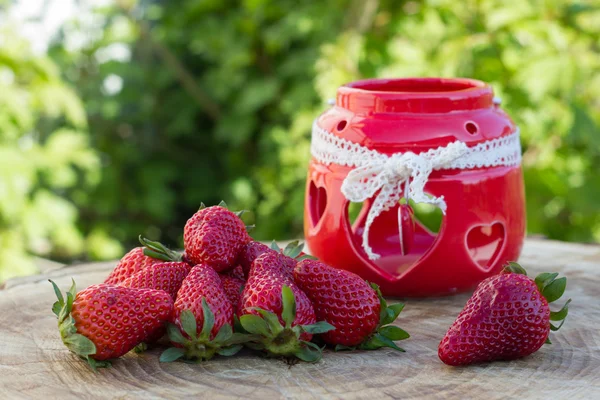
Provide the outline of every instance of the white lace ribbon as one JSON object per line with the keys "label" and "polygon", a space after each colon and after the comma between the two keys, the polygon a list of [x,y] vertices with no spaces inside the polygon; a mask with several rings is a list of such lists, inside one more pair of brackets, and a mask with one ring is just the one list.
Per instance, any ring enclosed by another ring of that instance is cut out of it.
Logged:
{"label": "white lace ribbon", "polygon": [[425,194],[424,187],[432,170],[451,169],[466,169],[499,166],[515,166],[521,163],[521,151],[518,127],[512,134],[483,142],[471,147],[460,141],[453,142],[448,145],[417,154],[412,152],[398,153],[388,156],[337,136],[319,127],[315,120],[312,131],[311,153],[315,160],[326,165],[335,164],[354,168],[348,173],[340,189],[348,201],[355,202],[362,202],[376,195],[367,216],[363,233],[363,248],[370,260],[375,260],[379,258],[369,245],[369,234],[372,223],[381,213],[390,209],[396,205],[403,194],[417,203],[427,203],[435,205],[445,213],[446,205],[443,196],[431,197]]}

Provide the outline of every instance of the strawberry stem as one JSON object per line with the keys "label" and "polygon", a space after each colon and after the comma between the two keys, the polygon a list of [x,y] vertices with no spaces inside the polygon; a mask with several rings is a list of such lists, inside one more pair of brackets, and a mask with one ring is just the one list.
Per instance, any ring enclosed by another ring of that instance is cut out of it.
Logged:
{"label": "strawberry stem", "polygon": [[181,358],[198,362],[211,359],[216,354],[227,356],[235,355],[242,348],[242,344],[252,338],[250,336],[239,333],[234,333],[231,325],[227,324],[223,325],[212,340],[210,337],[215,321],[214,315],[203,296],[202,300],[203,322],[202,328],[198,335],[196,318],[191,310],[185,310],[180,313],[180,321],[182,330],[174,324],[168,323],[167,328],[168,336],[171,342],[180,346],[172,347],[164,351],[160,357],[160,362],[172,362]]}
{"label": "strawberry stem", "polygon": [[144,238],[140,235],[139,240],[143,247],[144,247],[143,251],[144,255],[157,259],[165,261],[176,261],[174,262],[182,261],[182,253],[169,249],[161,243],[156,241],[152,241],[148,239]]}
{"label": "strawberry stem", "polygon": [[322,356],[322,349],[313,343],[299,339],[303,333],[320,334],[335,329],[332,325],[324,321],[309,325],[292,325],[296,317],[296,304],[294,295],[290,287],[283,285],[282,290],[282,311],[281,315],[284,325],[282,325],[279,318],[275,313],[259,308],[252,309],[260,315],[248,314],[240,316],[239,322],[245,331],[255,336],[256,339],[245,344],[248,348],[264,351],[267,355],[275,357],[297,358],[307,362],[315,362],[320,360]]}

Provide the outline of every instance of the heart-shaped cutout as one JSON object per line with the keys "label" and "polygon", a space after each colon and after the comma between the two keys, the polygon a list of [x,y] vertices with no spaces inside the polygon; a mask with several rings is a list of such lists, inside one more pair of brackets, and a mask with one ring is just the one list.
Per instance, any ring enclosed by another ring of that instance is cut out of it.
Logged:
{"label": "heart-shaped cutout", "polygon": [[482,271],[487,272],[492,268],[500,253],[506,238],[506,233],[503,223],[496,222],[492,224],[476,226],[470,229],[467,235],[467,246],[470,256]]}
{"label": "heart-shaped cutout", "polygon": [[327,193],[324,187],[317,187],[313,181],[311,181],[309,189],[309,202],[310,206],[309,208],[311,221],[313,228],[317,225],[321,219],[325,211],[327,204]]}
{"label": "heart-shaped cutout", "polygon": [[[373,266],[398,279],[405,275],[433,246],[438,237],[437,233],[430,230],[422,222],[413,206],[403,203],[382,212],[372,223],[370,233],[369,240],[371,247],[375,253],[381,255],[378,260],[370,260],[364,255],[365,261]],[[372,204],[371,200],[367,200],[355,210],[347,210],[347,223],[353,234],[353,241],[357,249],[362,252],[362,238],[369,209]],[[353,211],[352,217],[348,211]]]}

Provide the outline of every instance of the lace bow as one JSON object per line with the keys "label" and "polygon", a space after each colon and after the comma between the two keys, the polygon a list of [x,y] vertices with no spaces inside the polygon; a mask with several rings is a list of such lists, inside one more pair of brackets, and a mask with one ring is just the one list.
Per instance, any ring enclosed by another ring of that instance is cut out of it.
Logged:
{"label": "lace bow", "polygon": [[380,190],[369,211],[363,233],[363,247],[369,258],[373,260],[378,259],[379,255],[373,252],[369,244],[369,233],[371,224],[383,211],[387,211],[398,203],[402,194],[405,182],[408,191],[405,196],[412,199],[417,203],[427,203],[437,205],[445,214],[446,206],[443,196],[437,197],[428,197],[424,192],[424,187],[430,174],[434,170],[446,168],[455,160],[468,153],[468,148],[464,142],[453,142],[447,146],[419,154],[409,152],[393,155],[380,160],[374,160],[349,172],[342,185],[341,191],[348,200],[354,202],[362,202],[372,197]]}

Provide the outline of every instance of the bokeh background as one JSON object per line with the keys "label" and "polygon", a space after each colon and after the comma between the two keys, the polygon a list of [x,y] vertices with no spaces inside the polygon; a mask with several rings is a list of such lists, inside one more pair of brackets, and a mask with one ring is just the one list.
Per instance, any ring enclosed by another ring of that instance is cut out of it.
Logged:
{"label": "bokeh background", "polygon": [[66,262],[117,258],[136,243],[138,233],[176,246],[181,244],[181,227],[202,201],[212,205],[224,198],[233,208],[254,210],[257,226],[253,237],[266,240],[301,236],[304,187],[312,119],[320,113],[339,85],[361,78],[419,76],[472,77],[492,83],[505,108],[521,127],[527,192],[528,232],[566,241],[600,242],[600,1],[477,0],[453,1],[340,0],[316,1],[264,0],[0,0],[0,279],[36,272],[36,256]]}

